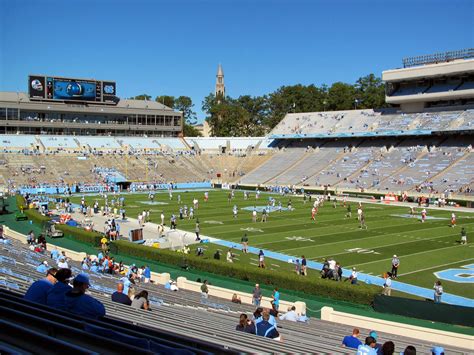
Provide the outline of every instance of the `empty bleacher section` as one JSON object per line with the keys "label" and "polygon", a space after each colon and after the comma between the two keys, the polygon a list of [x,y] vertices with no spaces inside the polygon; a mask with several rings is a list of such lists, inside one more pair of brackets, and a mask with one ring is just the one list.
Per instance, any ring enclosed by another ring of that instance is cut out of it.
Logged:
{"label": "empty bleacher section", "polygon": [[327,112],[303,113],[288,114],[273,130],[269,136],[274,138],[335,137],[360,137],[386,135],[429,134],[433,132],[446,132],[473,129],[473,109],[442,111],[437,111],[433,109],[427,109],[424,113],[383,113],[372,110],[362,110]]}
{"label": "empty bleacher section", "polygon": [[5,152],[17,152],[32,151],[38,148],[38,142],[34,136],[30,135],[31,136],[23,135],[0,135],[0,151]]}
{"label": "empty bleacher section", "polygon": [[[0,270],[0,294],[2,318],[0,325],[2,329],[24,329],[16,333],[1,331],[0,340],[8,345],[33,352],[38,352],[37,343],[25,341],[24,334],[35,334],[42,339],[42,344],[49,344],[73,353],[97,352],[102,353],[113,353],[131,351],[168,353],[185,350],[189,353],[221,353],[225,352],[264,353],[347,353],[347,349],[340,346],[343,337],[351,333],[352,327],[313,318],[307,323],[297,323],[278,320],[278,329],[284,341],[280,342],[234,330],[240,313],[247,313],[250,317],[253,309],[250,305],[232,303],[228,300],[212,296],[207,300],[202,300],[199,293],[182,290],[174,292],[165,289],[163,285],[138,283],[135,288],[148,291],[152,311],[138,310],[122,304],[111,302],[111,293],[115,290],[119,276],[97,273],[89,273],[91,281],[90,294],[105,305],[107,316],[98,320],[88,319],[41,305],[32,304],[20,298],[32,282],[45,276],[35,269],[44,260],[52,261],[49,256],[31,252],[24,244],[12,239],[11,243],[0,247],[0,256],[3,266]],[[419,353],[429,353],[434,344],[428,341],[390,334],[379,331],[379,343],[391,340],[395,343],[397,352],[401,351],[408,345],[414,345]],[[443,346],[448,354],[466,354],[467,350],[450,344]],[[79,262],[70,261],[69,265],[75,275],[82,272]],[[360,327],[363,336],[371,330]]]}

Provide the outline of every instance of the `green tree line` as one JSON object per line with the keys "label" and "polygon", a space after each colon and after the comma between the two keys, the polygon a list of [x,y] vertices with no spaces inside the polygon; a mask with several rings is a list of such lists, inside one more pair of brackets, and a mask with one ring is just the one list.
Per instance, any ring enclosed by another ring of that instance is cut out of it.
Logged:
{"label": "green tree line", "polygon": [[[378,108],[386,107],[384,85],[381,79],[372,74],[360,78],[353,84],[337,82],[330,86],[303,85],[282,86],[273,92],[262,96],[241,95],[237,98],[227,97],[216,97],[213,93],[206,96],[202,103],[202,110],[206,115],[206,119],[211,129],[211,136],[261,136],[265,134],[278,124],[287,113],[300,112],[310,112]],[[163,95],[157,96],[154,100],[169,107],[184,112],[184,136],[196,136],[200,134],[193,126],[197,121],[196,113],[193,111],[194,105],[190,97],[184,96],[176,97]],[[141,94],[133,99],[151,100],[151,95]]]}

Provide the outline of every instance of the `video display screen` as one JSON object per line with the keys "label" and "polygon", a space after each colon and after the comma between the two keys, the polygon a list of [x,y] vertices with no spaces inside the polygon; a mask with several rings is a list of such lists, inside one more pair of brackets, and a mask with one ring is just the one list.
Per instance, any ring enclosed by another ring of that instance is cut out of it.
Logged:
{"label": "video display screen", "polygon": [[[56,100],[89,101],[101,101],[101,89],[100,82],[85,81],[72,79],[60,79],[47,77],[48,98]],[[52,91],[48,90],[52,87]]]}
{"label": "video display screen", "polygon": [[73,101],[84,102],[107,103],[115,104],[117,102],[116,91],[116,83],[109,81],[102,81],[82,79],[68,78],[52,77],[48,76],[30,75],[28,84],[29,90],[29,97],[32,99],[38,99],[58,101]]}

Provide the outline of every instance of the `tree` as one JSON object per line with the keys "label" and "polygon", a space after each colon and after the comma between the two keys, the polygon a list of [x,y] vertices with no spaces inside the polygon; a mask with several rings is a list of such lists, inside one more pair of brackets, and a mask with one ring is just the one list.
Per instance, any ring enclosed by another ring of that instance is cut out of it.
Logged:
{"label": "tree", "polygon": [[381,79],[373,74],[368,75],[360,78],[356,81],[355,87],[360,104],[359,107],[362,108],[379,108],[386,107],[385,98],[385,86]]}
{"label": "tree", "polygon": [[191,98],[187,96],[180,96],[174,100],[174,106],[173,108],[183,113],[183,117],[186,123],[192,125],[196,124],[197,120],[196,114],[193,110],[194,105]]}
{"label": "tree", "polygon": [[354,102],[356,98],[356,91],[353,85],[348,84],[340,82],[336,82],[329,88],[327,101],[329,110],[349,110],[354,108]]}
{"label": "tree", "polygon": [[131,99],[136,100],[145,100],[149,101],[151,100],[151,96],[147,94],[142,94],[134,97],[129,98]]}
{"label": "tree", "polygon": [[201,132],[195,127],[192,125],[188,124],[185,122],[184,121],[183,130],[183,135],[186,137],[198,137],[202,136]]}
{"label": "tree", "polygon": [[164,95],[160,96],[155,97],[155,101],[160,103],[168,107],[173,109],[175,104],[175,97],[173,96]]}

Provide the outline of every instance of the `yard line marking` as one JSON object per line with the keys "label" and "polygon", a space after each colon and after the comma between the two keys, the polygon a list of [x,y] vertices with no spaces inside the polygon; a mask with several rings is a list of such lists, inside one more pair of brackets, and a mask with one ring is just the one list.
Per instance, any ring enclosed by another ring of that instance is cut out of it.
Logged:
{"label": "yard line marking", "polygon": [[416,271],[409,272],[401,274],[398,276],[403,276],[412,274],[428,270],[436,268],[450,265],[459,263],[463,263],[472,260],[474,260],[474,258],[469,258],[467,259],[461,260],[453,262],[440,265],[438,265],[422,269],[420,269]]}
{"label": "yard line marking", "polygon": [[[361,238],[351,239],[342,241],[325,243],[316,245],[313,245],[316,247],[325,245],[334,244],[345,243],[349,241],[366,240],[374,238],[378,238],[382,235],[395,235],[399,232],[389,233],[379,232],[382,233],[376,236]],[[287,240],[281,239],[281,240],[269,242],[259,243],[253,244],[251,245],[255,247],[259,247],[264,246],[268,244],[281,243]],[[334,233],[329,233],[312,237],[312,238],[316,238],[328,236],[336,234],[341,234],[341,232],[336,232]],[[436,227],[423,229],[423,231],[432,231],[439,228],[447,228],[444,225]],[[306,248],[309,246],[303,246],[299,247],[285,249],[280,249],[280,251],[294,250],[295,249]],[[352,227],[346,227],[351,230],[348,232],[354,232],[359,229]],[[258,235],[253,236],[258,237],[265,236],[265,234]],[[393,225],[394,228],[403,225]],[[267,233],[268,236],[275,233]],[[344,226],[337,226],[337,228],[341,228]],[[410,238],[415,238],[415,236],[410,236]],[[410,232],[419,232],[417,231],[407,231]],[[471,224],[470,222],[466,224]]]}
{"label": "yard line marking", "polygon": [[[427,253],[437,252],[441,250],[449,249],[457,247],[461,247],[461,245],[457,245],[453,246],[447,247],[437,249],[424,251],[422,252],[414,253],[402,256],[399,256],[399,259],[410,257],[416,255]],[[389,258],[385,259],[381,259],[369,262],[362,263],[345,266],[348,268],[360,265],[365,265],[374,263],[384,261],[392,260],[392,258]]]}
{"label": "yard line marking", "polygon": [[[373,250],[386,247],[403,244],[407,244],[416,242],[419,240],[409,240],[407,241],[383,245],[381,246],[373,247]],[[451,234],[447,235],[439,236],[427,239],[424,239],[424,241],[434,241],[434,239],[442,238],[451,236],[455,236],[454,234]],[[350,254],[353,252],[344,251],[344,252],[333,254],[335,253],[329,255],[333,256],[336,255]],[[313,259],[329,256],[327,255],[321,255],[323,256],[318,256],[311,258],[308,259],[310,260],[315,260]],[[403,237],[408,237],[406,236],[400,236]],[[441,242],[442,244],[442,241],[438,241]],[[450,242],[445,242],[448,243]],[[437,249],[432,249],[435,250]]]}

